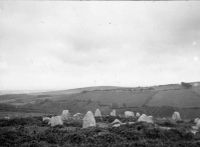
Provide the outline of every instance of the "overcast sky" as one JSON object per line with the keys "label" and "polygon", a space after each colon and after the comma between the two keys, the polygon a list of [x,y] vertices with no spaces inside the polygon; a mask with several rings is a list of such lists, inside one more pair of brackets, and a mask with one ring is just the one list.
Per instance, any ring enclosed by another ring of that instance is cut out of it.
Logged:
{"label": "overcast sky", "polygon": [[190,2],[186,1],[180,2],[79,2],[50,1],[24,2],[6,2],[0,1],[0,89],[5,90],[14,90],[29,89],[33,90],[56,89],[64,89],[89,86],[107,85],[118,86],[141,86],[154,85],[194,81],[200,81],[200,2],[196,1]]}

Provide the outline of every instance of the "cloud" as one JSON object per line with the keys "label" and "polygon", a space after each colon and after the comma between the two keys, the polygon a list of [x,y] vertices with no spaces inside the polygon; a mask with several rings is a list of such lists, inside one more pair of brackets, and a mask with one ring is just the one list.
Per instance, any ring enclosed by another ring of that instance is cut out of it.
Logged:
{"label": "cloud", "polygon": [[200,52],[199,50],[200,24],[199,10],[200,6],[198,2],[174,2],[173,4],[169,2],[158,2],[154,3],[150,2],[127,2],[123,3],[101,2],[82,3],[68,2],[6,2],[2,1],[0,5],[0,55],[4,55],[0,58],[0,89],[22,89],[26,88],[31,89],[62,89],[89,86],[98,85],[135,86],[146,85],[152,85],[185,81],[199,80],[198,74],[200,71],[197,67],[199,64]]}

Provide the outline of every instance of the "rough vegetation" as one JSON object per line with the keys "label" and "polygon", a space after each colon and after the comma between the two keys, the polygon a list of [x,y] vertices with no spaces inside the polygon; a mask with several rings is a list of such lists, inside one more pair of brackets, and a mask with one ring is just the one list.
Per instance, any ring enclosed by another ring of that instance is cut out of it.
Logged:
{"label": "rough vegetation", "polygon": [[[134,124],[128,124],[118,127],[113,127],[109,125],[106,127],[93,127],[82,129],[82,121],[73,121],[65,122],[63,126],[49,127],[46,122],[42,122],[42,117],[32,117],[30,118],[18,118],[7,120],[0,120],[0,146],[7,147],[55,147],[88,146],[94,147],[97,146],[101,147],[110,146],[114,146],[119,147],[123,146],[156,147],[196,147],[200,146],[200,133],[194,134],[190,132],[191,126],[194,125],[192,121],[184,121],[174,122],[168,119],[156,119],[154,124],[150,124],[141,122],[137,122]],[[136,118],[122,118],[116,117],[106,116],[102,118],[96,118],[97,123],[105,123],[110,124],[113,120],[118,119],[124,123],[132,121],[136,122]],[[172,129],[164,129],[164,127],[169,127]]]}

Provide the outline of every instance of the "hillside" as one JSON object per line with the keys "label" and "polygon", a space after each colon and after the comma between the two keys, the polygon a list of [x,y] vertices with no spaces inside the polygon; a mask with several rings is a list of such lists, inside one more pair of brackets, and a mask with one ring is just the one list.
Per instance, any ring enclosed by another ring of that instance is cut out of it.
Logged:
{"label": "hillside", "polygon": [[[176,84],[166,85],[147,87],[138,87],[134,88],[126,87],[102,86],[98,87],[90,87],[74,89],[66,90],[44,92],[40,92],[17,94],[10,94],[0,95],[0,103],[15,106],[19,109],[29,109],[40,112],[49,113],[53,113],[58,114],[64,109],[68,109],[72,112],[85,112],[89,110],[94,111],[97,107],[101,109],[103,113],[108,114],[111,109],[113,108],[117,109],[118,112],[123,113],[123,111],[129,109],[129,110],[138,111],[142,113],[148,113],[153,115],[162,116],[170,116],[173,111],[177,110],[183,113],[184,117],[193,117],[200,116],[200,84],[197,82],[193,83],[189,83],[189,87],[183,84]],[[8,110],[11,112],[11,109]],[[1,112],[3,111],[1,108]]]}

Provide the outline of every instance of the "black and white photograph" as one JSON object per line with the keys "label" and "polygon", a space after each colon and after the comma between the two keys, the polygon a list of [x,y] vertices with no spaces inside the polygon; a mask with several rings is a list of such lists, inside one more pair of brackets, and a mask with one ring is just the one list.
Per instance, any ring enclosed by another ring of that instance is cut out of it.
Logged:
{"label": "black and white photograph", "polygon": [[0,147],[200,147],[200,1],[75,1],[53,0],[22,1],[12,0],[0,0]]}

